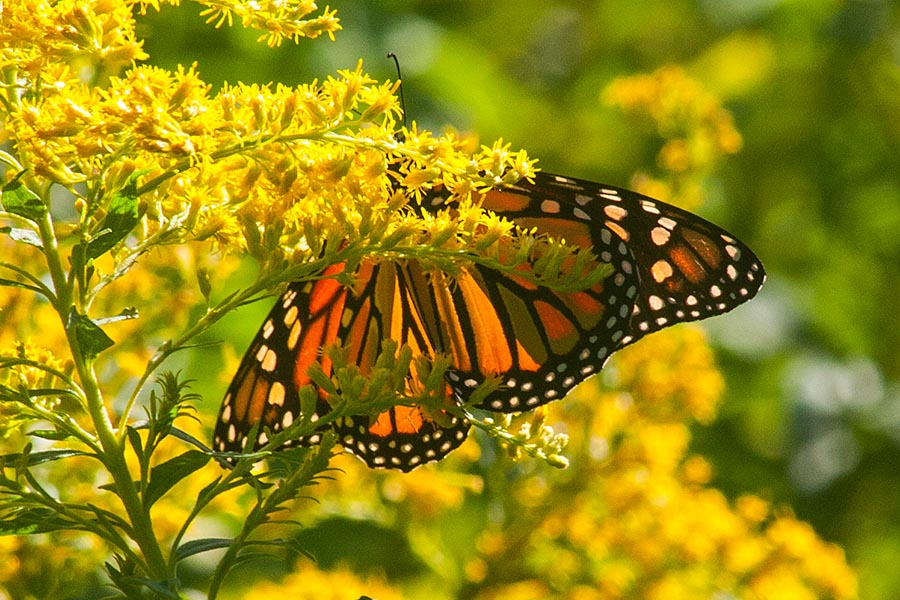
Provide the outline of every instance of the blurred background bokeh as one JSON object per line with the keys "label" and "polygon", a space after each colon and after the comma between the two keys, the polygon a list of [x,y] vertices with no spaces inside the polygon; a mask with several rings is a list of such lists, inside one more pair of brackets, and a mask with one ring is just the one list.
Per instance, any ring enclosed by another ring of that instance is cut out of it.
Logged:
{"label": "blurred background bokeh", "polygon": [[[742,151],[726,159],[704,183],[707,198],[697,211],[738,235],[762,257],[770,279],[758,298],[730,314],[702,324],[713,340],[727,386],[717,422],[693,428],[692,450],[710,459],[714,469],[712,484],[732,499],[749,492],[790,507],[825,539],[844,546],[850,563],[859,572],[862,598],[900,598],[900,290],[900,6],[887,0],[750,0],[551,2],[545,0],[461,1],[338,0],[332,4],[345,26],[334,41],[302,41],[272,50],[256,42],[257,31],[204,26],[197,6],[168,7],[138,19],[150,62],[170,69],[196,58],[201,76],[216,86],[229,82],[301,84],[352,67],[362,57],[366,70],[379,80],[396,77],[388,50],[400,56],[408,117],[436,132],[448,127],[477,134],[487,144],[499,137],[539,158],[542,169],[626,187],[636,171],[654,173],[659,141],[651,126],[601,102],[601,92],[616,78],[677,65],[728,108],[743,139]],[[225,326],[240,353],[267,307],[253,307]],[[200,391],[216,399],[229,376],[198,384]],[[210,372],[194,364],[194,374]]]}

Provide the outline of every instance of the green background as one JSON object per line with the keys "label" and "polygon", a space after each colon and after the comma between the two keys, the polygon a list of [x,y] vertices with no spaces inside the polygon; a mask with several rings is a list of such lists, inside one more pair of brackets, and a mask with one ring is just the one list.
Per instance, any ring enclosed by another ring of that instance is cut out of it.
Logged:
{"label": "green background", "polygon": [[893,2],[872,0],[854,2],[754,0],[559,2],[516,0],[496,2],[333,2],[344,27],[334,42],[305,40],[272,50],[255,41],[259,32],[204,26],[198,5],[172,6],[138,19],[152,63],[168,68],[198,60],[201,77],[218,87],[225,82],[302,84],[363,61],[367,71],[379,80],[396,77],[386,52],[396,51],[402,64],[407,112],[420,125],[439,132],[446,126],[478,133],[486,144],[499,137],[539,158],[542,169],[626,187],[635,170],[654,170],[655,135],[599,101],[601,90],[615,78],[678,64],[730,109],[745,142],[742,152],[726,161],[706,186],[710,196],[699,212],[733,232],[758,252],[770,275],[758,299],[728,315],[704,323],[713,338],[729,386],[719,420],[710,426],[695,428],[694,450],[708,456],[717,469],[714,484],[732,497],[747,491],[791,507],[826,539],[841,544],[860,575],[862,598],[900,598],[900,285],[900,10]]}

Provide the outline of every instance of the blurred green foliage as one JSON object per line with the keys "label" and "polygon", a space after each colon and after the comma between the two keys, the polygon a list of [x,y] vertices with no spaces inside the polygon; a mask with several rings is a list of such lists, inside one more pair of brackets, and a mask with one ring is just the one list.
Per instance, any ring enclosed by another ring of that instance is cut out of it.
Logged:
{"label": "blurred green foliage", "polygon": [[[545,170],[624,186],[637,169],[653,172],[658,140],[649,126],[600,103],[601,90],[614,78],[677,63],[732,110],[745,147],[707,182],[708,197],[700,212],[738,235],[759,253],[771,277],[755,302],[709,324],[727,380],[726,399],[718,422],[694,430],[694,447],[716,466],[715,485],[733,496],[750,491],[791,506],[823,536],[842,545],[860,576],[862,598],[900,597],[900,495],[900,325],[897,283],[900,279],[900,8],[892,1],[756,0],[549,2],[543,0],[378,2],[373,0],[333,2],[345,28],[334,41],[285,45],[273,51],[255,42],[256,33],[237,28],[216,30],[204,26],[197,7],[170,8],[139,19],[152,62],[170,69],[194,56],[206,81],[302,83],[353,66],[360,56],[373,77],[394,77],[387,51],[400,55],[408,117],[432,129],[448,126],[476,133],[488,141],[500,137],[540,158]],[[244,348],[256,319],[241,314],[236,348]],[[209,398],[220,393],[222,381],[210,382]]]}

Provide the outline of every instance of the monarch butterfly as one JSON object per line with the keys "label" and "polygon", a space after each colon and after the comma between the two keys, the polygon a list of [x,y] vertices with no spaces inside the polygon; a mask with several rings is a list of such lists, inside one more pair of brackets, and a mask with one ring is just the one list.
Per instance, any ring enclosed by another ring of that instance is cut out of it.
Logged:
{"label": "monarch butterfly", "polygon": [[[574,386],[600,370],[610,354],[648,334],[671,325],[725,313],[756,295],[765,280],[764,267],[749,248],[719,227],[689,212],[624,189],[539,172],[532,181],[484,193],[480,205],[519,225],[594,251],[593,269],[609,264],[613,272],[594,285],[572,292],[555,291],[526,277],[535,263],[526,263],[523,271],[502,271],[471,263],[452,277],[429,271],[416,260],[363,262],[349,287],[334,279],[344,265],[332,265],[314,282],[293,282],[274,306],[253,341],[225,395],[214,435],[214,448],[219,451],[243,451],[267,442],[265,427],[277,432],[300,417],[299,388],[312,382],[306,370],[317,361],[328,374],[332,365],[319,349],[337,340],[349,348],[350,358],[364,373],[372,368],[383,339],[390,338],[429,358],[442,352],[452,359],[446,377],[448,401],[463,402],[485,379],[500,377],[502,384],[482,401],[479,407],[496,412],[520,412],[564,397]],[[353,416],[332,424],[343,447],[373,467],[406,470],[440,459],[465,441],[470,424],[448,413],[439,418],[420,407],[397,406],[375,418]],[[437,190],[426,197],[422,207],[430,212],[453,207],[448,194]],[[246,439],[257,422],[260,426],[256,440]],[[320,398],[317,413],[329,411],[328,403]],[[299,443],[317,443],[318,433]]]}

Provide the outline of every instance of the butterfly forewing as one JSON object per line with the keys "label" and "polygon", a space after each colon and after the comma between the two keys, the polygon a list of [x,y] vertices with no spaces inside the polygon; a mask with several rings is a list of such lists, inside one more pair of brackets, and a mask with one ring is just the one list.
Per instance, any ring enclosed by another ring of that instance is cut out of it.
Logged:
{"label": "butterfly forewing", "polygon": [[[248,452],[267,442],[266,428],[276,433],[301,418],[298,388],[311,383],[306,371],[312,363],[320,360],[319,348],[333,342],[338,337],[341,309],[348,292],[333,279],[325,278],[312,282],[291,284],[269,313],[242,360],[236,374],[225,395],[214,434],[213,446],[216,451]],[[315,415],[309,415],[313,420],[329,411],[328,404],[320,399]],[[319,442],[318,433],[295,442],[311,444]],[[247,436],[258,423],[257,439],[250,441]],[[331,271],[338,272],[343,268],[337,264]]]}
{"label": "butterfly forewing", "polygon": [[[627,334],[629,319],[637,292],[637,278],[625,248],[609,232],[597,230],[595,240],[612,271],[611,275],[591,287],[576,292],[557,292],[535,285],[532,279],[475,265],[466,266],[450,285],[433,285],[440,320],[453,362],[447,378],[459,398],[465,399],[487,378],[500,377],[501,387],[490,393],[479,406],[492,411],[515,412],[530,409],[563,397],[574,386],[599,370],[609,355]],[[603,267],[598,260],[594,267]]]}
{"label": "butterfly forewing", "polygon": [[633,342],[647,334],[677,323],[702,319],[727,312],[756,295],[765,280],[765,272],[760,261],[748,247],[721,228],[692,213],[628,190],[580,180],[539,173],[534,184],[526,187],[527,193],[562,203],[576,204],[594,220],[602,223],[626,243],[637,269],[640,282],[640,292],[635,305],[629,333],[622,345]]}

